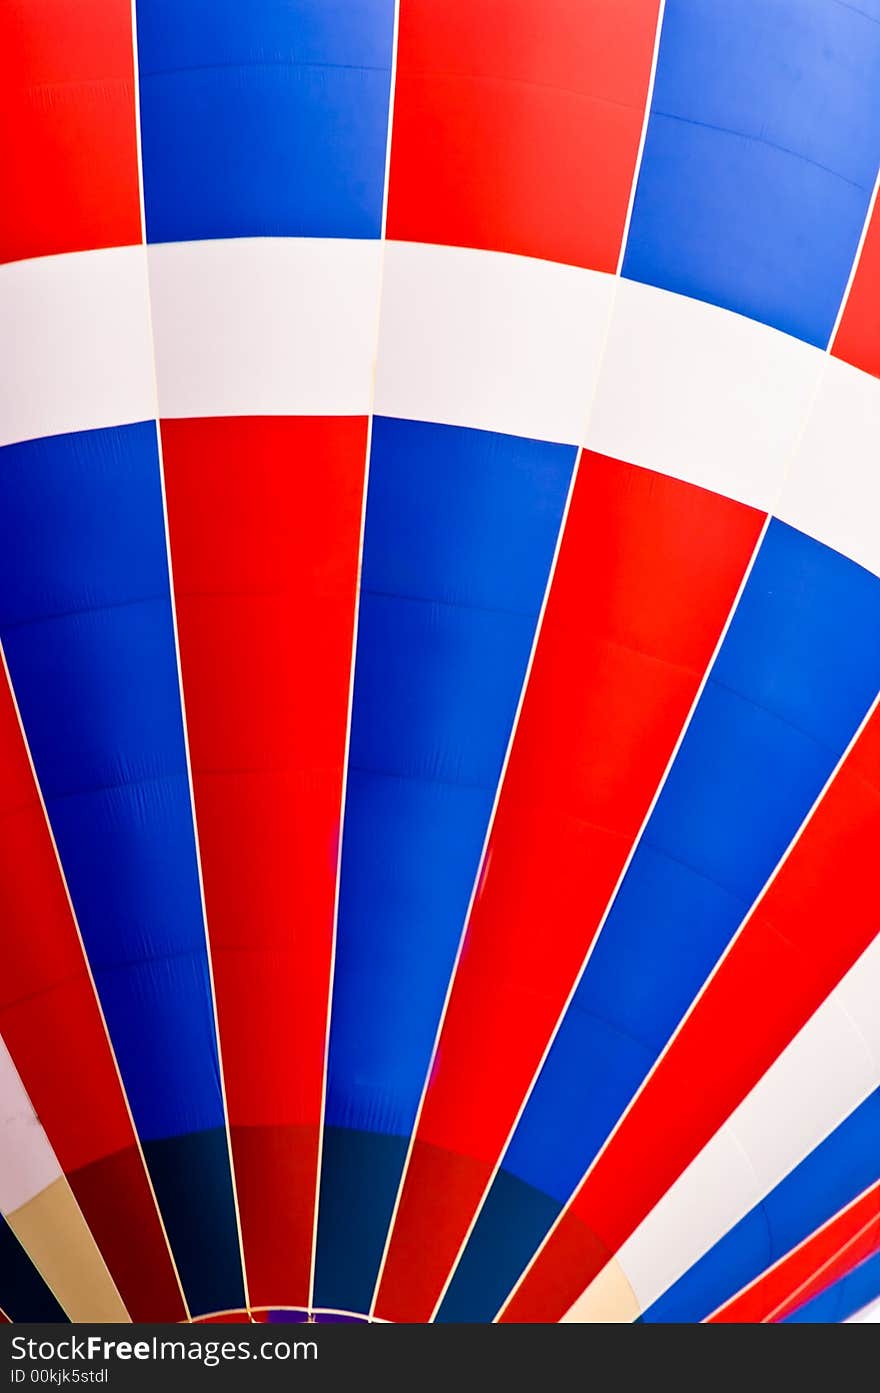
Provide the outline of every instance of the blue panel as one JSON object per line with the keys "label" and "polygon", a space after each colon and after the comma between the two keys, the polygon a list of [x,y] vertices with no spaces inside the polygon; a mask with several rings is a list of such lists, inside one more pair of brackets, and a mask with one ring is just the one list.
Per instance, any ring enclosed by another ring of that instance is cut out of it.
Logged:
{"label": "blue panel", "polygon": [[[34,762],[138,1131],[146,1142],[225,1128],[181,715],[155,422],[26,442],[0,450],[0,631]],[[238,1246],[231,1207],[218,1213],[211,1194],[231,1194],[226,1150],[213,1177],[187,1173],[187,1210],[212,1209],[203,1223],[214,1239],[198,1259],[207,1271],[228,1269],[230,1245]],[[224,1306],[241,1294],[240,1285],[225,1289]]]}
{"label": "blue panel", "polygon": [[[828,548],[781,523],[772,522],[731,625],[677,757],[540,1076],[504,1158],[504,1169],[558,1202],[566,1201],[651,1067],[799,827],[880,688],[880,580]],[[481,1251],[486,1292],[514,1282],[520,1272],[502,1269],[476,1226],[468,1247]]]}
{"label": "blue panel", "polygon": [[0,1217],[0,1307],[14,1323],[66,1323],[69,1319],[5,1221]]}
{"label": "blue panel", "polygon": [[622,274],[745,314],[823,347],[827,344],[848,278],[880,160],[880,24],[861,7],[830,0],[762,0],[667,0],[650,118]]}
{"label": "blue panel", "polygon": [[394,8],[391,0],[149,0],[138,0],[137,15],[144,180],[148,239],[154,241],[250,236],[378,237],[381,232]]}
{"label": "blue panel", "polygon": [[644,1319],[650,1322],[687,1322],[703,1320],[868,1188],[880,1178],[880,1089],[852,1113],[759,1204],[745,1216],[645,1312]]}
{"label": "blue panel", "polygon": [[[365,1164],[362,1132],[406,1138],[413,1123],[545,589],[576,451],[572,448],[457,428],[376,418],[373,430],[332,1018],[327,1110],[328,1125],[352,1131],[350,1165],[344,1158],[345,1137],[335,1140],[333,1175],[346,1175],[345,1185],[322,1178],[317,1305],[345,1306],[333,1293],[338,1272],[371,1294],[400,1168]],[[351,1252],[361,1208],[369,1208],[381,1239]]]}
{"label": "blue panel", "polygon": [[786,1318],[785,1323],[835,1323],[845,1321],[865,1308],[880,1296],[880,1252],[871,1256],[852,1271]]}

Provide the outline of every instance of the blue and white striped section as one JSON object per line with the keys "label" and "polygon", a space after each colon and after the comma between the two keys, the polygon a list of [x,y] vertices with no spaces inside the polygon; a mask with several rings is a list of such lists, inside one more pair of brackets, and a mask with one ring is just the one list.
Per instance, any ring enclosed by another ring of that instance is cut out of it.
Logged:
{"label": "blue and white striped section", "polygon": [[528,662],[574,465],[574,448],[490,433],[376,417],[373,427],[332,1015],[315,1294],[317,1305],[358,1310],[369,1306],[406,1152]]}
{"label": "blue and white striped section", "polygon": [[624,276],[730,309],[821,347],[828,345],[858,246],[880,160],[880,9],[874,0],[852,6],[829,0],[734,0],[715,5],[704,0],[667,0],[649,122],[622,270]]}
{"label": "blue and white striped section", "polygon": [[880,1090],[874,1092],[734,1226],[692,1267],[643,1313],[646,1322],[690,1322],[703,1320],[852,1201],[880,1177]]}

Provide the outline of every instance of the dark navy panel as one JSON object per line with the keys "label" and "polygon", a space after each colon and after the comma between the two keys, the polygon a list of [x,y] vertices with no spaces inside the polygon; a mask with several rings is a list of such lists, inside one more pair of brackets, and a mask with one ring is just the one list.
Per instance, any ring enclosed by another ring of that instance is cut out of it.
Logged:
{"label": "dark navy panel", "polygon": [[159,0],[137,0],[137,23],[144,183],[148,240],[157,241],[268,235],[374,238],[381,233],[394,11],[392,0]]}
{"label": "dark navy panel", "polygon": [[233,1194],[229,1178],[229,1145],[225,1126],[184,1136],[146,1142],[143,1151],[174,1251],[176,1265],[192,1312],[203,1314],[243,1307],[244,1303],[240,1250]]}
{"label": "dark navy panel", "polygon": [[880,1090],[876,1090],[760,1203],[752,1209],[644,1313],[647,1322],[700,1322],[804,1240],[880,1178]]}
{"label": "dark navy panel", "polygon": [[[337,1297],[337,1273],[370,1300],[401,1166],[365,1162],[363,1132],[406,1139],[412,1127],[543,598],[574,461],[574,448],[466,429],[377,418],[373,428],[331,1028],[327,1123],[354,1134],[334,1141],[332,1175],[326,1164],[322,1181],[316,1304],[363,1310],[363,1301]],[[354,1252],[350,1234],[365,1232],[358,1211],[371,1209],[369,1232],[380,1237]]]}
{"label": "dark navy panel", "polygon": [[650,116],[623,268],[626,276],[735,310],[824,348],[828,342],[850,272],[880,160],[880,23],[864,7],[831,0],[667,0]]}
{"label": "dark navy panel", "polygon": [[0,1306],[13,1323],[68,1323],[68,1317],[5,1221],[0,1217]]}
{"label": "dark navy panel", "polygon": [[[182,723],[155,422],[26,442],[0,450],[0,632],[26,733],[138,1132],[146,1142],[225,1127]],[[187,1201],[164,1216],[173,1240],[196,1219],[213,1235],[213,1245],[203,1245],[199,1260],[204,1269],[228,1269],[231,1248],[238,1252],[237,1232],[211,1198],[219,1191],[231,1194],[226,1151],[210,1176],[187,1171],[180,1177]],[[226,1289],[221,1306],[240,1304],[240,1269],[237,1285]]]}
{"label": "dark navy panel", "polygon": [[[880,580],[837,553],[776,520],[771,525],[680,750],[504,1159],[504,1170],[561,1203],[569,1197],[668,1040],[808,812],[880,688]],[[502,1270],[476,1227],[468,1246],[483,1254],[481,1272],[487,1291],[505,1283],[509,1291],[520,1272]]]}
{"label": "dark navy panel", "polygon": [[783,1323],[837,1323],[845,1321],[863,1310],[880,1296],[880,1252],[867,1259],[827,1289],[787,1317]]}
{"label": "dark navy panel", "polygon": [[518,1274],[524,1270],[560,1211],[561,1204],[502,1170],[498,1174],[477,1220],[472,1241],[465,1250],[436,1317],[438,1323],[490,1323],[502,1306],[511,1289],[510,1272]]}
{"label": "dark navy panel", "polygon": [[328,1126],[323,1135],[320,1219],[317,1240],[314,1306],[328,1306],[331,1299],[342,1309],[368,1313],[381,1257],[407,1151],[408,1138]]}

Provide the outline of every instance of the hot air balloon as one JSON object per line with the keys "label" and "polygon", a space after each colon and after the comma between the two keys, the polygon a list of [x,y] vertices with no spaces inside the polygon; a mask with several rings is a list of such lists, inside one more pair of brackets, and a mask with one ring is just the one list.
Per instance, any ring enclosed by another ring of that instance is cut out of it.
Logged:
{"label": "hot air balloon", "polygon": [[880,1294],[880,527],[880,0],[8,0],[0,9],[0,827],[0,1310],[8,1321],[368,1320],[394,1322],[819,1321],[867,1318]]}

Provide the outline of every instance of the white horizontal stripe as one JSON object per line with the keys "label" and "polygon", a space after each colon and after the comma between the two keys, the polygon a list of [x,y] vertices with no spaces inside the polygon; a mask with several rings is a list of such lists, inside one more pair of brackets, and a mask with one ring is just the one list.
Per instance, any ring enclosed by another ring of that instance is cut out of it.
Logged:
{"label": "white horizontal stripe", "polygon": [[[381,243],[338,239],[232,239],[111,249],[17,262],[0,268],[0,443],[143,420],[155,411],[154,372],[157,380],[164,416],[289,414],[368,414],[375,374],[377,413],[578,444],[776,512],[787,521],[880,574],[880,471],[875,464],[880,419],[880,381],[775,330],[710,305],[605,274],[501,253],[396,242],[386,244],[379,317]],[[146,259],[156,348],[153,361]]]}
{"label": "white horizontal stripe", "polygon": [[829,357],[811,416],[776,512],[788,523],[819,539],[880,575],[880,381],[834,358]]}
{"label": "white horizontal stripe", "polygon": [[635,282],[620,281],[611,330],[585,445],[591,449],[696,484],[765,510],[772,510],[796,441],[806,421],[810,403],[824,360],[824,353],[762,324],[710,305]]}
{"label": "white horizontal stripe", "polygon": [[875,940],[749,1094],[621,1248],[616,1257],[644,1310],[761,1200],[880,1084],[880,941]]}
{"label": "white horizontal stripe", "polygon": [[7,1216],[39,1194],[60,1177],[61,1168],[34,1110],[4,1042],[0,1038],[0,1213]]}
{"label": "white horizontal stripe", "polygon": [[240,239],[152,245],[148,251],[160,414],[167,417],[296,414],[309,415],[364,415],[370,411],[377,333],[380,262],[380,242],[331,239]]}
{"label": "white horizontal stripe", "polygon": [[125,247],[20,261],[0,267],[0,444],[147,419],[155,413],[145,252],[141,247]]}
{"label": "white horizontal stripe", "polygon": [[390,242],[386,249],[375,404],[377,414],[477,428],[579,445],[595,383],[616,282],[611,276],[531,258],[435,245]]}

